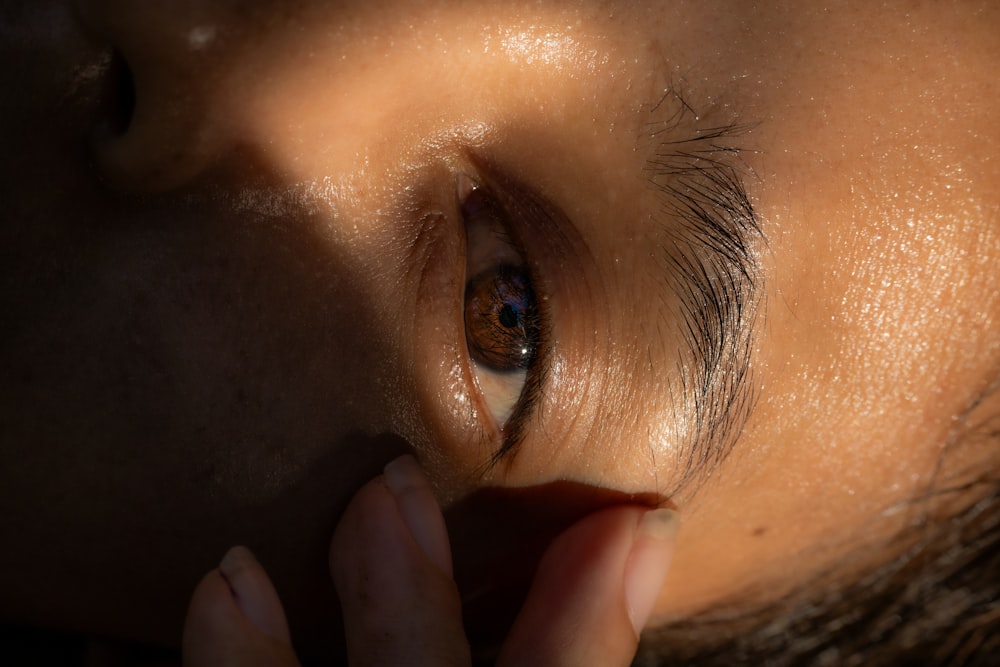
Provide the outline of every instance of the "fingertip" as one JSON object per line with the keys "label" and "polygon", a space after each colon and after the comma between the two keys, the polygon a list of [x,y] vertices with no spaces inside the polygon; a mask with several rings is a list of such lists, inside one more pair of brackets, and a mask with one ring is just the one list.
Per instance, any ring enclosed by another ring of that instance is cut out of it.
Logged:
{"label": "fingertip", "polygon": [[[192,595],[184,625],[182,640],[183,664],[187,667],[228,667],[232,666],[289,667],[299,664],[288,640],[288,630],[277,597],[259,564],[255,566],[260,572],[255,572],[253,563],[243,560],[244,554],[237,553],[224,559],[219,568],[212,570],[202,578]],[[254,592],[254,578],[263,576],[280,613],[280,624],[273,618],[262,617],[259,591]],[[229,577],[223,572],[223,568],[229,571]]]}
{"label": "fingertip", "polygon": [[196,627],[205,629],[209,631],[222,631],[229,626],[234,625],[242,614],[232,597],[230,587],[218,569],[213,569],[204,576],[196,587],[189,604],[186,624],[188,628]]}
{"label": "fingertip", "polygon": [[387,541],[391,544],[396,544],[390,530],[395,519],[393,515],[394,503],[391,495],[380,477],[367,483],[355,494],[336,527],[330,544],[329,555],[330,570],[337,589],[342,597],[360,581],[357,575],[360,568],[367,567],[371,553],[392,547],[382,542]]}
{"label": "fingertip", "polygon": [[625,596],[629,616],[638,639],[658,600],[672,560],[679,523],[677,512],[669,509],[656,509],[645,513],[639,521],[635,534],[633,546],[625,566],[624,578]]}
{"label": "fingertip", "polygon": [[442,512],[429,483],[413,457],[408,455],[397,458],[385,466],[383,474],[368,482],[355,494],[336,527],[330,546],[330,565],[335,581],[346,583],[355,577],[358,562],[365,562],[375,554],[381,554],[380,562],[386,563],[386,557],[396,560],[407,569],[417,566],[409,547],[415,546],[419,554],[450,581],[452,577],[452,562],[450,544]]}
{"label": "fingertip", "polygon": [[228,583],[218,570],[214,569],[203,577],[193,593],[185,620],[182,641],[184,665],[188,667],[197,667],[226,664],[225,657],[230,647],[243,642],[245,618],[234,600]]}
{"label": "fingertip", "polygon": [[414,539],[431,561],[447,575],[452,577],[452,558],[444,518],[429,482],[412,455],[404,455],[392,461],[385,466],[383,475],[386,486],[395,498],[401,515]]}
{"label": "fingertip", "polygon": [[290,643],[290,634],[284,612],[278,595],[265,571],[251,551],[243,546],[234,546],[225,554],[219,566],[219,571],[228,584],[238,608],[251,623],[264,634],[281,642]]}
{"label": "fingertip", "polygon": [[[470,659],[462,625],[460,598],[448,567],[442,565],[441,548],[448,550],[447,536],[437,503],[421,473],[415,477],[405,462],[364,485],[353,498],[335,531],[330,550],[330,568],[341,604],[350,664],[435,666],[468,664]],[[440,535],[434,523],[441,520]]]}
{"label": "fingertip", "polygon": [[676,514],[669,510],[651,510],[636,506],[619,506],[599,511],[582,519],[556,538],[541,560],[528,597],[502,650],[500,664],[517,666],[544,665],[548,667],[582,664],[629,665],[635,655],[641,630],[653,611],[666,577],[677,528]]}

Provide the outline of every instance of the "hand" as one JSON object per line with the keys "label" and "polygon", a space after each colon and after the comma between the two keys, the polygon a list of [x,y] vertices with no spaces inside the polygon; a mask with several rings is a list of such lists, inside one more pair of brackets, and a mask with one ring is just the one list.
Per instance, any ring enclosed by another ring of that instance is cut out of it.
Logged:
{"label": "hand", "polygon": [[[463,629],[459,594],[453,579],[450,550],[443,517],[427,481],[412,457],[402,457],[387,465],[383,475],[365,485],[352,500],[335,533],[330,550],[330,569],[342,604],[350,665],[380,667],[466,667],[472,662]],[[639,634],[650,615],[669,566],[677,524],[673,511],[620,506],[599,511],[575,523],[555,540],[544,555],[527,598],[501,650],[497,665],[523,667],[602,666],[629,665],[635,653]],[[230,666],[289,667],[298,663],[290,643],[287,623],[277,594],[262,567],[245,548],[236,547],[226,554],[218,569],[207,574],[194,593],[185,626],[183,646],[184,663],[190,667],[225,667]]]}

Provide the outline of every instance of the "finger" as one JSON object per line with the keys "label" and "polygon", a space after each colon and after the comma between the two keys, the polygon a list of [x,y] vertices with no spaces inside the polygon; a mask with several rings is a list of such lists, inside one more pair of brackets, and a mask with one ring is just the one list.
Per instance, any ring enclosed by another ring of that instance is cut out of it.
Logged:
{"label": "finger", "polygon": [[218,568],[205,576],[193,594],[186,619],[182,644],[183,662],[188,667],[291,667],[299,664],[290,645],[288,626],[278,596],[263,568],[246,548],[234,547],[224,557]]}
{"label": "finger", "polygon": [[331,570],[342,606],[350,663],[354,667],[397,667],[401,665],[434,667],[469,666],[469,650],[462,626],[460,600],[451,573],[450,549],[442,515],[428,483],[412,457],[404,457],[389,464],[384,474],[361,489],[352,500],[335,532],[331,547]]}
{"label": "finger", "polygon": [[498,665],[510,667],[550,667],[590,665],[610,666],[630,664],[636,652],[640,632],[649,617],[664,582],[672,555],[677,526],[676,514],[670,510],[647,510],[637,507],[615,507],[586,517],[557,538],[543,556],[527,599],[501,651]]}

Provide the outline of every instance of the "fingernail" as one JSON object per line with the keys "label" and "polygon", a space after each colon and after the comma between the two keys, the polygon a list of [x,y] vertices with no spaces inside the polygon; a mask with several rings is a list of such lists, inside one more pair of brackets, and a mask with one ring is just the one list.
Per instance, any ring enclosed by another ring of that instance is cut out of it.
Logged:
{"label": "fingernail", "polygon": [[387,464],[383,474],[386,485],[395,498],[403,518],[413,537],[424,553],[448,576],[452,576],[452,561],[445,523],[439,506],[428,481],[413,456],[404,455]]}
{"label": "fingernail", "polygon": [[656,509],[648,512],[642,517],[636,531],[632,549],[627,562],[625,572],[625,592],[628,611],[637,636],[639,636],[650,616],[658,599],[670,565],[679,524],[677,513],[669,509]]}
{"label": "fingernail", "polygon": [[261,631],[272,638],[287,642],[291,640],[280,601],[263,568],[249,549],[242,546],[235,546],[226,553],[219,565],[219,570],[228,583],[238,606],[245,616]]}

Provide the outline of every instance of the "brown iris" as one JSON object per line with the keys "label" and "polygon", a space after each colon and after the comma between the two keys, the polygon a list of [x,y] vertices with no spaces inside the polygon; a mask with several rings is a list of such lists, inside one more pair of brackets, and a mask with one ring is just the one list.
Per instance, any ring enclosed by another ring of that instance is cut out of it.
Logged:
{"label": "brown iris", "polygon": [[533,359],[538,338],[537,307],[528,276],[523,268],[507,265],[500,265],[496,269],[485,272],[474,278],[467,285],[465,297],[465,321],[466,335],[471,356],[476,362],[496,371],[512,371],[528,369]]}

